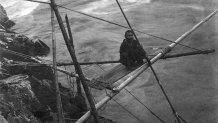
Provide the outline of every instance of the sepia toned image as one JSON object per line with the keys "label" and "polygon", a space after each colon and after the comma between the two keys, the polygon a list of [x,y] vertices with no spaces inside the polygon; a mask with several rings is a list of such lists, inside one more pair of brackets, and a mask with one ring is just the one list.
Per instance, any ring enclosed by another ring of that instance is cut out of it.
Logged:
{"label": "sepia toned image", "polygon": [[141,123],[218,123],[218,57],[217,53],[218,47],[218,0],[213,0],[0,0],[0,123]]}

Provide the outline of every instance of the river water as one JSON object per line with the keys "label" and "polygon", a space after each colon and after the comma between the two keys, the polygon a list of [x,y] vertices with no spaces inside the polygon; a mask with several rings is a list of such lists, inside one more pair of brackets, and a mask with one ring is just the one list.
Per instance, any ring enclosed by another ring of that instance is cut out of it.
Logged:
{"label": "river water", "polygon": [[[218,123],[218,76],[218,57],[217,53],[206,55],[201,55],[162,60],[154,64],[154,68],[172,103],[178,113],[188,122],[201,123]],[[214,0],[123,0],[119,0],[133,28],[151,34],[166,38],[166,39],[175,40],[185,32],[218,7],[218,1]],[[59,9],[63,19],[66,13],[69,16],[77,54],[80,61],[92,61],[115,60],[119,59],[119,47],[122,41],[124,33],[126,29],[116,26],[63,9]],[[14,31],[25,34],[33,38],[40,38],[51,47],[51,34],[50,9],[48,5],[33,3],[17,0],[0,0],[0,3],[5,6],[9,16],[17,23],[13,28]],[[127,88],[147,106],[166,122],[174,122],[174,118],[168,104],[156,82],[152,73],[148,70],[138,77],[135,81],[130,84]],[[60,0],[57,4],[82,12],[120,24],[127,25],[115,1],[107,0],[96,0],[92,1],[86,0]],[[182,43],[186,45],[200,49],[206,49],[213,48],[218,50],[218,14],[184,40]],[[156,123],[159,121],[153,116],[139,103],[129,94],[124,90],[114,98],[115,100],[124,106],[142,121],[150,123]],[[139,122],[112,100],[98,113],[104,116],[120,123],[135,123]],[[56,20],[55,22],[56,35],[58,55],[58,61],[63,62],[70,62],[70,57],[68,53],[59,28]],[[145,49],[167,46],[170,43],[159,39],[142,34],[137,33],[138,38]],[[94,90],[92,91],[96,101],[100,100],[105,96],[104,92]],[[177,53],[181,52],[192,51],[191,49],[180,46],[176,46],[172,52]],[[91,70],[99,74],[103,72],[94,67]],[[101,66],[106,70],[110,69],[112,65]],[[67,84],[61,75],[60,80],[65,86]],[[50,55],[45,59],[52,59]]]}

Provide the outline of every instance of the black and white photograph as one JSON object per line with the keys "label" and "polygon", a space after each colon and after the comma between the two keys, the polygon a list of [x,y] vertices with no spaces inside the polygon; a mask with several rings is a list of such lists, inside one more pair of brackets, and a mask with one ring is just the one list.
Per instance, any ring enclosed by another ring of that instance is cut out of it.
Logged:
{"label": "black and white photograph", "polygon": [[0,123],[218,123],[218,5],[218,0],[0,0]]}

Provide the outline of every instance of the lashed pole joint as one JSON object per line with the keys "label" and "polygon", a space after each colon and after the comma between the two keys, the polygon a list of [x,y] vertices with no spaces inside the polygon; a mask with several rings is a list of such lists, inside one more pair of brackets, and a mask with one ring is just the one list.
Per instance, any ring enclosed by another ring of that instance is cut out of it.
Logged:
{"label": "lashed pole joint", "polygon": [[165,55],[171,51],[172,50],[171,47],[167,46],[167,47],[163,49],[161,53]]}

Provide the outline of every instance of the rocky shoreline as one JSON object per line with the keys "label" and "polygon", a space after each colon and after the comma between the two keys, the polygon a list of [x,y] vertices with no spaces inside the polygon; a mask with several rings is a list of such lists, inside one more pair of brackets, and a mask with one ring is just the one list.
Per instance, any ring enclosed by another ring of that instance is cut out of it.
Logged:
{"label": "rocky shoreline", "polygon": [[[52,68],[47,66],[30,66],[26,64],[33,63],[42,63],[41,59],[36,58],[39,56],[44,56],[49,55],[50,49],[42,40],[38,39],[32,39],[24,35],[11,31],[10,28],[16,24],[9,19],[6,12],[0,4],[0,122],[3,123],[52,123],[57,122],[57,116],[56,101],[55,88],[53,80],[54,76]],[[85,99],[83,95],[73,91],[69,88],[64,87],[59,83],[60,92],[61,92],[62,103],[65,120],[67,122],[74,122],[84,114],[88,109]],[[100,121],[106,123],[114,123],[114,122],[103,117],[99,116]],[[94,122],[92,118],[87,121],[90,123]]]}
{"label": "rocky shoreline", "polygon": [[[50,50],[48,46],[39,39],[31,39],[24,35],[18,34],[9,30],[15,23],[9,19],[6,12],[0,4],[0,21],[1,27],[0,44],[1,48],[0,57],[1,62],[0,69],[0,119],[1,123],[33,123],[56,122],[56,103],[55,88],[53,82],[53,71],[50,67],[44,66],[41,67],[37,66],[19,66],[20,63],[24,63],[33,62],[35,63],[39,61],[25,58],[26,57],[33,57],[47,55]],[[87,109],[83,96],[76,94],[72,93],[70,89],[62,87],[60,83],[60,88],[63,108],[66,119],[76,119],[82,116]],[[18,66],[14,66],[15,61]]]}

